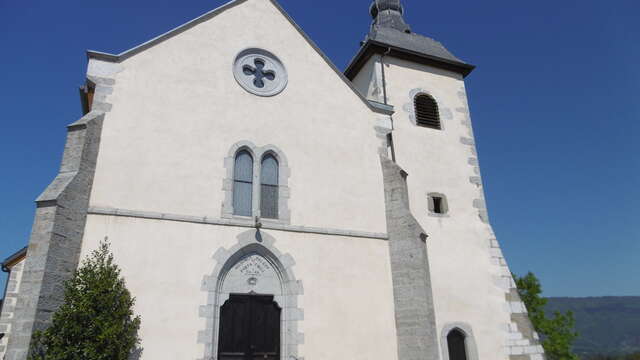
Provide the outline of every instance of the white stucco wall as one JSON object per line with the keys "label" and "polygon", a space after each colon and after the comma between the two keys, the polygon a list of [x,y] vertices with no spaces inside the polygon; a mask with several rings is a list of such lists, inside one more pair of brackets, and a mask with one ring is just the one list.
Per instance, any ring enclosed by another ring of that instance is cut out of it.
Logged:
{"label": "white stucco wall", "polygon": [[[494,283],[501,269],[490,262],[490,241],[494,236],[489,225],[480,220],[478,208],[474,208],[474,201],[483,199],[482,190],[469,179],[480,176],[477,170],[475,147],[461,142],[461,138],[471,139],[464,81],[460,75],[431,67],[407,62],[398,58],[384,57],[388,102],[395,107],[393,136],[397,163],[409,173],[408,182],[411,210],[428,234],[428,248],[437,325],[440,332],[447,324],[463,322],[471,326],[478,349],[480,359],[506,359],[505,349],[509,320],[505,291]],[[413,99],[410,94],[415,89],[421,89],[434,97],[438,104],[443,130],[415,126],[410,119],[413,106]],[[353,81],[361,91],[371,97],[372,91],[379,80],[376,69],[380,68],[379,57],[373,57],[363,68]],[[429,215],[427,193],[444,193],[448,201],[449,213],[442,218]]]}
{"label": "white stucco wall", "polygon": [[[211,275],[216,263],[212,255],[221,248],[229,249],[236,244],[238,235],[251,229],[243,228],[97,215],[89,215],[82,251],[83,258],[98,246],[99,241],[108,236],[117,262],[132,294],[137,298],[136,311],[142,318],[141,334],[144,351],[142,359],[197,359],[203,356],[204,346],[197,343],[199,331],[205,330],[205,320],[199,316],[199,308],[207,304],[207,292],[201,288],[203,277]],[[386,241],[382,240],[262,230],[275,239],[275,247],[295,259],[295,264],[292,268],[296,278],[303,283],[304,294],[299,297],[299,306],[305,313],[298,330],[304,334],[304,344],[300,346],[300,355],[308,358],[323,359],[340,358],[364,360],[379,359],[396,359],[395,331],[388,247]]]}
{"label": "white stucco wall", "polygon": [[[359,92],[368,99],[381,103],[385,103],[384,92],[384,85],[382,73],[382,68],[380,65],[381,55],[373,55],[366,63],[356,75],[352,82]],[[400,109],[396,109],[397,112]]]}
{"label": "white stucco wall", "polygon": [[[248,140],[258,146],[275,145],[286,155],[291,173],[289,180],[291,225],[373,233],[386,233],[383,185],[378,154],[380,143],[373,128],[380,116],[373,113],[268,0],[251,0],[229,9],[215,17],[115,65],[95,59],[89,60],[90,75],[117,73],[112,93],[106,99],[114,106],[105,116],[90,206],[96,208],[120,209],[220,219],[224,198],[225,158],[233,144]],[[108,238],[131,291],[137,299],[136,310],[142,317],[143,359],[202,359],[205,346],[198,342],[198,332],[205,330],[205,319],[199,317],[200,307],[207,304],[207,294],[202,288],[203,277],[210,276],[217,262],[211,257],[221,248],[231,248],[248,228],[90,214],[83,239],[83,258],[104,238]],[[397,354],[388,246],[386,240],[267,230],[275,239],[278,250],[290,254],[297,264],[292,269],[305,288],[298,305],[305,312],[299,325],[305,339],[299,354],[309,359],[395,359]],[[278,56],[288,70],[288,87],[277,96],[265,98],[250,94],[236,84],[231,67],[238,52],[250,47],[264,48]]]}
{"label": "white stucco wall", "polygon": [[[232,145],[239,141],[248,140],[259,146],[274,144],[286,154],[291,171],[289,204],[292,224],[385,233],[384,201],[377,148],[379,144],[374,128],[376,117],[268,0],[252,0],[229,9],[215,17],[124,61],[109,99],[113,106],[105,121],[91,201],[91,205],[219,218],[223,201],[222,182],[225,176],[224,159]],[[288,87],[278,96],[265,98],[249,94],[236,83],[231,70],[236,54],[248,47],[264,48],[276,54],[288,69]]]}

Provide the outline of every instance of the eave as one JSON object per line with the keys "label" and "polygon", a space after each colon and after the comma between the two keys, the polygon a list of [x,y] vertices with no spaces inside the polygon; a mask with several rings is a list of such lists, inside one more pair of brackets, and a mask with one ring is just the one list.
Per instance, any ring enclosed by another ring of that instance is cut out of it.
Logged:
{"label": "eave", "polygon": [[19,262],[25,258],[27,253],[27,247],[25,247],[10,256],[1,263],[0,264],[1,269],[5,272],[9,272],[12,267]]}
{"label": "eave", "polygon": [[368,39],[363,45],[348,66],[344,73],[348,79],[353,80],[372,55],[377,54],[383,54],[409,61],[439,68],[461,74],[463,78],[470,74],[476,67],[466,63],[458,62],[414,51],[374,40]]}

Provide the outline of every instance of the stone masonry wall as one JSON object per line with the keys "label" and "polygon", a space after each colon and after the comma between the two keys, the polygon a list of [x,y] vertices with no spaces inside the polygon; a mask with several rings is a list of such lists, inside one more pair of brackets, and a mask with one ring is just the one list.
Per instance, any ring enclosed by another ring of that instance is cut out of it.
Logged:
{"label": "stone masonry wall", "polygon": [[394,298],[398,351],[398,358],[402,360],[438,360],[439,356],[437,343],[438,335],[436,326],[430,273],[426,243],[427,235],[412,214],[409,208],[406,174],[400,167],[384,155],[380,155],[384,181],[384,188]]}
{"label": "stone masonry wall", "polygon": [[5,296],[1,314],[0,315],[0,332],[5,334],[4,338],[0,340],[0,359],[4,358],[9,337],[10,337],[12,328],[12,321],[19,291],[20,291],[20,286],[24,264],[24,260],[22,260],[13,266],[11,270],[7,285],[7,290]]}
{"label": "stone masonry wall", "polygon": [[102,63],[91,60],[89,64],[88,79],[96,88],[91,112],[69,126],[61,167],[57,176],[40,197],[36,201],[37,207],[23,272],[20,292],[18,296],[12,323],[12,332],[5,355],[6,360],[23,360],[27,359],[33,331],[45,329],[50,323],[52,315],[62,303],[64,292],[63,283],[72,276],[78,265],[99,147],[103,121],[106,113],[111,110],[112,105],[107,100],[112,93],[116,74],[121,70],[120,65]]}

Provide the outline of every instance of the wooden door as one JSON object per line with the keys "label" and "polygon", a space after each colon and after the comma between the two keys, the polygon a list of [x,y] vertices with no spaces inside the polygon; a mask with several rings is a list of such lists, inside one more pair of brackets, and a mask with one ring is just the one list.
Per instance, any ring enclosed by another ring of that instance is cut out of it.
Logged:
{"label": "wooden door", "polygon": [[278,360],[280,353],[280,320],[281,310],[273,300],[273,296],[231,295],[230,299],[221,307],[220,318],[219,353],[218,360]]}

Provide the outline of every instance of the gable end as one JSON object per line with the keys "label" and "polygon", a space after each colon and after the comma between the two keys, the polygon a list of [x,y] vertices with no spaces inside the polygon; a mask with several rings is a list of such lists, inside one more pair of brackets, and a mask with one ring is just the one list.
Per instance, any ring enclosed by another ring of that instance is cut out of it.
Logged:
{"label": "gable end", "polygon": [[[116,55],[108,53],[91,50],[87,50],[87,58],[111,62],[119,63],[158,44],[200,24],[216,16],[229,9],[248,1],[249,0],[234,0],[165,33],[140,45]],[[333,63],[315,43],[289,15],[279,3],[275,0],[269,0],[316,52],[361,101],[366,106],[373,112],[386,115],[391,115],[395,112],[392,107],[387,105],[383,106],[377,106],[369,101],[357,90],[353,84]]]}

